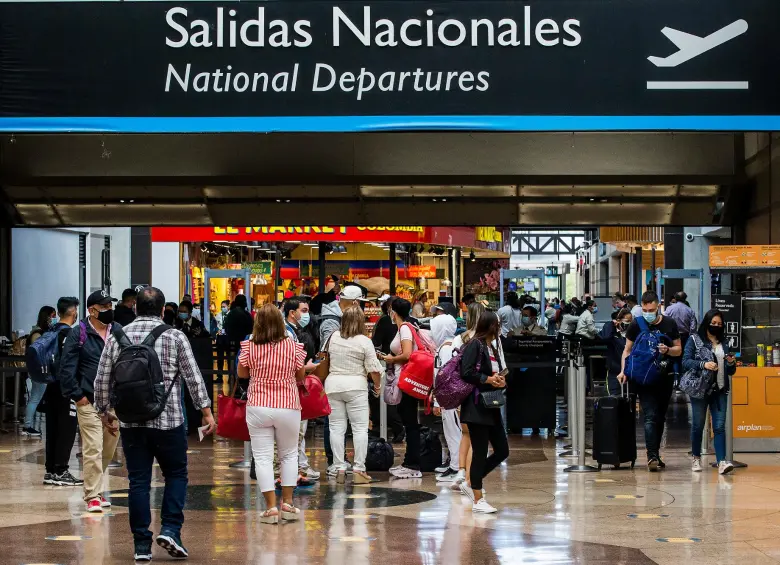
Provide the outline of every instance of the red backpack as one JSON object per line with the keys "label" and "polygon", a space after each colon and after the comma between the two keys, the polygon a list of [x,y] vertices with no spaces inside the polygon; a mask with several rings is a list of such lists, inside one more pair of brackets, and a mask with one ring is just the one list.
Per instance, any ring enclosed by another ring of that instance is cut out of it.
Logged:
{"label": "red backpack", "polygon": [[425,342],[420,336],[417,328],[410,324],[404,324],[412,331],[417,349],[411,353],[410,357],[400,373],[397,386],[403,393],[418,399],[427,399],[433,386],[435,357],[434,353],[430,351]]}

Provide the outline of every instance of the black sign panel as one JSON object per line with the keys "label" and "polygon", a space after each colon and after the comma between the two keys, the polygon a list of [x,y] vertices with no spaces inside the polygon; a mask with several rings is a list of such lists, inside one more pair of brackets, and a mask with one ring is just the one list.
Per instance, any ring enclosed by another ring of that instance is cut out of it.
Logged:
{"label": "black sign panel", "polygon": [[723,315],[723,321],[725,330],[724,340],[728,345],[732,352],[739,352],[741,347],[742,304],[740,295],[712,295],[712,307],[721,311]]}
{"label": "black sign panel", "polygon": [[0,4],[0,58],[0,129],[112,129],[124,131],[203,131],[409,129],[601,130],[663,129],[780,130],[780,43],[777,39],[780,5],[776,0],[643,0],[469,1],[429,2],[414,0],[332,2],[308,1],[218,3],[212,2],[60,2]]}

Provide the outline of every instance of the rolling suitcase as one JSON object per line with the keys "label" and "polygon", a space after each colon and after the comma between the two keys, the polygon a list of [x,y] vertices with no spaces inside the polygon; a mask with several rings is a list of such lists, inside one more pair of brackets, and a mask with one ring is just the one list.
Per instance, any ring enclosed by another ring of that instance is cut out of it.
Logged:
{"label": "rolling suitcase", "polygon": [[595,405],[594,414],[593,443],[593,459],[597,461],[599,470],[606,464],[619,468],[622,463],[630,463],[633,470],[637,457],[636,434],[636,402],[635,395],[628,394],[627,385],[624,393],[619,396],[611,396],[598,399]]}

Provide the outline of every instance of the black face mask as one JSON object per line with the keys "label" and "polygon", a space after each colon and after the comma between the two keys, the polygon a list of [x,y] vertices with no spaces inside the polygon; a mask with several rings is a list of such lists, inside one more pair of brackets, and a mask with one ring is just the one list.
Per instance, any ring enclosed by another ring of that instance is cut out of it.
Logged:
{"label": "black face mask", "polygon": [[710,325],[708,329],[708,332],[714,337],[720,341],[723,337],[724,333],[724,327],[722,326],[716,326]]}
{"label": "black face mask", "polygon": [[97,320],[103,324],[107,325],[113,322],[114,318],[114,310],[105,310],[107,311],[102,311],[98,313]]}

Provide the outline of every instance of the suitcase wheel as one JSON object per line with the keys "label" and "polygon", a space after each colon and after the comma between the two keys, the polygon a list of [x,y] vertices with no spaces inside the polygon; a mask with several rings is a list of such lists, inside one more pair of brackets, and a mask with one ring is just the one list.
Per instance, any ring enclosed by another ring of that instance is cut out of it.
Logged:
{"label": "suitcase wheel", "polygon": [[598,469],[600,472],[602,468],[602,464],[600,463],[598,463]]}
{"label": "suitcase wheel", "polygon": [[631,469],[633,470],[635,466],[635,461],[632,461],[631,464]]}
{"label": "suitcase wheel", "polygon": [[613,468],[616,469],[616,470],[621,468],[621,464],[619,463],[615,465],[614,464]]}

